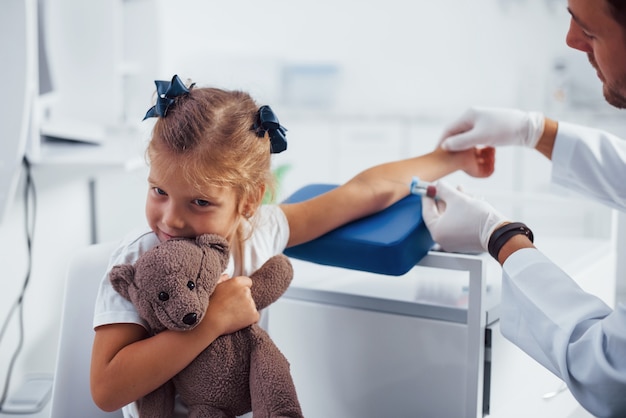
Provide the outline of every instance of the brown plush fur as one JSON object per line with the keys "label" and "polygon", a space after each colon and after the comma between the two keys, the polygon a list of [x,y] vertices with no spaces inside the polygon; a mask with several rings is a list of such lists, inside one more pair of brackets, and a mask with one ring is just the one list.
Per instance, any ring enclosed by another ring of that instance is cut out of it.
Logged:
{"label": "brown plush fur", "polygon": [[[139,401],[141,417],[172,417],[175,391],[188,406],[190,418],[235,417],[253,410],[254,417],[303,417],[287,361],[266,332],[255,324],[237,332],[219,337],[190,364],[169,382]],[[123,297],[132,302],[151,328],[153,334],[167,329],[183,331],[194,328],[202,319],[208,305],[210,296],[227,265],[229,251],[227,241],[216,235],[202,235],[195,239],[176,239],[163,242],[141,256],[134,265],[127,264],[114,266],[109,276],[113,286]],[[271,258],[258,270],[251,275],[253,282],[251,290],[258,309],[264,308],[275,301],[285,292],[293,276],[292,266],[287,257],[281,254]]]}

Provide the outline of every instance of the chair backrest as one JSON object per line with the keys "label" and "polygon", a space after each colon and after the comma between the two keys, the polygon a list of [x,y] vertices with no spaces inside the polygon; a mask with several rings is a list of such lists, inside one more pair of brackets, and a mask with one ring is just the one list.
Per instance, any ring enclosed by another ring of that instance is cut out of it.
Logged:
{"label": "chair backrest", "polygon": [[89,379],[91,350],[94,334],[92,324],[94,305],[99,283],[106,270],[110,255],[114,249],[116,243],[103,243],[89,246],[79,251],[73,258],[70,263],[66,280],[58,352],[53,387],[51,411],[51,418],[101,418],[122,417],[121,411],[110,413],[100,410],[94,403],[91,396]]}

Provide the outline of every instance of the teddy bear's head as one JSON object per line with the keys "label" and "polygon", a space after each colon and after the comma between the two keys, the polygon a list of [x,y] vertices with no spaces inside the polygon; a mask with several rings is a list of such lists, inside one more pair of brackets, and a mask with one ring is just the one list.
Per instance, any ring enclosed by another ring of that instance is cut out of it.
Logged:
{"label": "teddy bear's head", "polygon": [[114,266],[109,275],[112,285],[117,292],[133,303],[141,317],[146,320],[154,334],[166,329],[179,330],[188,330],[194,328],[201,320],[209,303],[209,298],[228,263],[229,253],[227,240],[217,235],[205,234],[193,239],[172,239],[159,244],[142,255],[135,264],[125,264]]}

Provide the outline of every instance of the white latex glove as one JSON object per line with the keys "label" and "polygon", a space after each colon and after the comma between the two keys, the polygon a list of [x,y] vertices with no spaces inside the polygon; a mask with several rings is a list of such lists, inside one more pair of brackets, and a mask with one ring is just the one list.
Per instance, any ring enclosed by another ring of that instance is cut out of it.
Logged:
{"label": "white latex glove", "polygon": [[452,252],[475,253],[488,251],[488,243],[492,233],[500,225],[508,220],[488,203],[478,199],[452,187],[444,181],[439,181],[435,184],[437,191],[437,200],[431,198],[423,197],[422,202],[422,215],[425,223],[433,239],[446,251]]}
{"label": "white latex glove", "polygon": [[545,119],[542,113],[534,112],[526,112],[522,110],[474,107],[469,109],[456,121],[445,130],[440,142],[441,148],[451,151],[458,151],[468,149],[477,146],[519,145],[534,148],[539,140],[543,132]]}

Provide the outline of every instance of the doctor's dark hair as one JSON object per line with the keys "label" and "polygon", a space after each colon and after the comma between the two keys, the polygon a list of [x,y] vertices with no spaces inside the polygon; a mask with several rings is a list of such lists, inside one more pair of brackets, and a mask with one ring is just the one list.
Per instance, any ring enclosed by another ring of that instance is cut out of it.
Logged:
{"label": "doctor's dark hair", "polygon": [[182,168],[188,180],[200,191],[207,185],[232,188],[236,192],[238,208],[245,201],[258,195],[260,189],[264,186],[271,193],[274,189],[274,177],[271,171],[270,142],[267,134],[261,139],[252,128],[256,119],[259,107],[249,94],[241,91],[231,91],[214,88],[195,88],[190,89],[190,93],[176,98],[175,104],[168,109],[167,116],[157,118],[147,150],[147,157],[149,164],[156,164],[166,172],[176,167]]}
{"label": "doctor's dark hair", "polygon": [[606,0],[607,5],[608,3],[609,12],[615,21],[621,26],[625,33],[626,38],[626,0]]}

